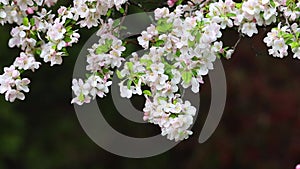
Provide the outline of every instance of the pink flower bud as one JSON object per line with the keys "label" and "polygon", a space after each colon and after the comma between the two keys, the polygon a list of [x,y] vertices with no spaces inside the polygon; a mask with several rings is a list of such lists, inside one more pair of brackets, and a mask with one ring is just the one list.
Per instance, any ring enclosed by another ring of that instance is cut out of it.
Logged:
{"label": "pink flower bud", "polygon": [[295,169],[300,169],[300,164],[298,164]]}
{"label": "pink flower bud", "polygon": [[168,0],[167,2],[169,6],[169,7],[173,7],[178,0]]}
{"label": "pink flower bud", "polygon": [[27,14],[33,14],[34,12],[34,10],[30,7],[28,7],[26,11]]}

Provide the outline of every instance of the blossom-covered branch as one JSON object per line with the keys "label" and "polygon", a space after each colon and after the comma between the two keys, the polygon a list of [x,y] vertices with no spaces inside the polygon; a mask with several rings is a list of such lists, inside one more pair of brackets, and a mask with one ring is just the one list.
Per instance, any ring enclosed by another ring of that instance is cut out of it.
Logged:
{"label": "blossom-covered branch", "polygon": [[[124,55],[126,40],[119,39],[118,35],[122,25],[110,18],[114,8],[125,16],[128,6],[123,10],[122,4],[130,5],[131,1],[123,0],[74,0],[71,7],[60,7],[56,14],[47,9],[55,4],[57,0],[0,0],[0,21],[2,25],[8,23],[18,25],[11,30],[12,37],[8,43],[9,47],[15,47],[20,48],[21,52],[12,65],[4,68],[4,74],[0,75],[0,93],[5,95],[6,100],[12,102],[18,99],[25,100],[25,93],[29,92],[30,79],[22,77],[22,73],[28,70],[35,71],[41,66],[43,62],[48,63],[52,66],[62,64],[64,56],[68,55],[67,48],[78,42],[80,36],[77,29],[99,27],[98,33],[99,41],[88,49],[86,60],[89,65],[85,68],[88,72],[86,79],[74,79],[72,89],[75,95],[71,102],[81,105],[99,97],[104,97],[108,93],[114,73],[121,79],[120,85],[120,95],[125,98],[131,98],[134,94],[143,95],[146,99],[144,110],[144,120],[157,125],[161,128],[162,135],[166,135],[168,139],[178,141],[188,138],[193,133],[190,129],[197,109],[188,101],[183,99],[183,92],[189,88],[195,93],[199,93],[200,85],[204,83],[203,78],[209,71],[214,69],[214,63],[216,59],[225,58],[230,59],[239,41],[233,46],[225,46],[221,40],[223,30],[229,28],[234,29],[240,34],[240,38],[244,36],[251,37],[258,33],[258,27],[273,26],[271,30],[263,40],[269,48],[268,52],[271,56],[282,58],[288,55],[289,48],[292,52],[294,58],[300,59],[300,44],[299,40],[300,32],[299,24],[300,8],[300,2],[292,0],[245,0],[239,3],[229,0],[193,0],[189,1],[177,0],[167,0],[168,7],[155,9],[155,23],[149,26],[137,39],[140,46],[149,51],[139,57],[137,53],[132,53],[133,57],[126,61]],[[140,4],[132,3],[137,6],[143,8]]]}

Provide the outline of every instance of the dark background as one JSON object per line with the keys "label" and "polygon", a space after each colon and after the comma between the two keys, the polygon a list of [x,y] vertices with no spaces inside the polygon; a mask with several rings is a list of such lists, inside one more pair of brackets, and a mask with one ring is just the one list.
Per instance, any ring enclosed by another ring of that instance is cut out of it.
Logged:
{"label": "dark background", "polygon": [[[51,67],[45,63],[36,73],[26,72],[25,76],[31,79],[30,93],[26,95],[26,100],[9,103],[4,101],[4,96],[0,95],[0,169],[103,169],[112,168],[127,169],[152,168],[163,169],[170,168],[187,169],[293,169],[300,160],[300,74],[300,61],[289,56],[283,59],[278,59],[268,56],[266,48],[262,41],[268,30],[261,29],[260,34],[251,38],[243,38],[232,58],[228,60],[222,59],[227,78],[228,95],[224,114],[220,124],[213,136],[205,144],[199,144],[197,140],[207,114],[210,104],[210,86],[208,77],[204,77],[206,82],[201,88],[201,103],[200,114],[193,129],[194,135],[189,139],[182,142],[170,151],[154,157],[142,159],[132,159],[120,157],[107,152],[92,142],[80,126],[73,107],[70,103],[72,98],[71,83],[73,70],[77,56],[83,44],[95,30],[81,30],[82,37],[80,43],[69,50],[71,55],[65,58],[62,66]],[[136,137],[146,137],[151,135],[159,129],[155,126],[150,124],[142,125],[130,122],[114,112],[104,115],[113,127],[121,132]],[[12,26],[0,26],[0,43],[1,49],[0,58],[1,74],[4,66],[9,66],[19,53],[19,49],[8,49],[7,42],[10,37],[9,32]],[[229,44],[234,44],[239,35],[233,31],[225,31],[224,36],[224,41]],[[162,1],[140,1],[148,10],[160,6]],[[112,106],[109,97],[103,100],[99,99],[100,103],[109,103],[107,107]],[[140,10],[130,7],[129,12],[133,13]],[[136,106],[141,102],[133,101]]]}

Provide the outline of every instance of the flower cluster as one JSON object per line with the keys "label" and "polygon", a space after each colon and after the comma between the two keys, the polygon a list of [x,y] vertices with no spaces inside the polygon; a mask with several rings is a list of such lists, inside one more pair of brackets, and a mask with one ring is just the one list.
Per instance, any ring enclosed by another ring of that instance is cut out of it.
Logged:
{"label": "flower cluster", "polygon": [[0,93],[3,94],[5,93],[5,98],[7,101],[14,102],[16,98],[17,99],[24,100],[25,98],[25,96],[23,92],[29,92],[28,83],[29,85],[30,81],[28,78],[25,78],[21,79],[20,74],[20,72],[13,66],[9,67],[4,68],[4,74],[2,75],[0,75],[0,82],[1,86],[0,89]]}
{"label": "flower cluster", "polygon": [[[144,94],[146,101],[144,110],[144,120],[157,125],[162,129],[162,135],[167,135],[168,139],[177,141],[189,138],[187,137],[193,133],[188,129],[192,126],[193,118],[196,112],[196,108],[191,105],[189,101],[183,102],[178,85],[180,84],[181,80],[179,71],[165,60],[163,58],[164,51],[163,48],[155,48],[151,48],[149,53],[139,57],[137,53],[132,54],[133,57],[129,59],[129,62],[126,62],[123,69],[117,72],[118,77],[123,80],[119,83],[120,89],[120,93],[122,97],[131,98],[133,94],[141,95]],[[149,90],[145,90],[141,88],[147,86],[151,88]],[[164,71],[168,68],[168,72]]]}
{"label": "flower cluster", "polygon": [[[51,66],[62,63],[62,57],[67,55],[66,51],[66,47],[70,46],[78,41],[79,35],[77,32],[72,30],[72,19],[73,15],[71,13],[67,12],[65,7],[61,7],[58,11],[59,17],[55,18],[55,15],[50,13],[44,8],[39,12],[31,18],[25,17],[22,19],[23,21],[21,25],[14,27],[11,31],[11,38],[8,44],[10,48],[17,47],[22,50],[19,57],[16,58],[14,64],[10,67],[19,72],[17,77],[12,78],[21,78],[22,71],[31,70],[33,71],[39,68],[41,63],[36,61],[38,57],[43,59],[45,63],[46,62],[50,62]],[[7,82],[11,80],[11,77],[4,73],[0,82],[0,89],[5,88],[1,91],[11,91],[7,89]],[[13,101],[16,99],[12,99],[6,96],[6,100]],[[29,85],[29,80],[27,78],[26,85]],[[10,81],[11,87],[16,86]],[[18,99],[24,99],[24,98],[19,95]]]}
{"label": "flower cluster", "polygon": [[[143,93],[147,99],[144,111],[145,115],[144,119],[161,127],[162,135],[166,135],[169,139],[177,141],[185,139],[192,133],[188,129],[192,123],[193,113],[190,113],[189,120],[185,120],[179,117],[176,113],[182,113],[179,103],[182,103],[182,92],[190,86],[193,92],[198,93],[200,84],[203,83],[202,76],[207,75],[209,71],[213,69],[213,63],[216,59],[221,57],[230,58],[235,48],[223,47],[223,43],[219,40],[222,35],[221,30],[227,28],[236,28],[240,33],[251,37],[258,32],[257,26],[265,26],[276,22],[277,17],[285,4],[280,1],[268,1],[250,0],[240,3],[236,3],[230,0],[209,3],[206,8],[202,8],[198,11],[197,5],[203,5],[204,1],[193,1],[194,5],[178,5],[172,13],[168,8],[160,8],[155,11],[155,18],[158,24],[149,26],[138,38],[139,44],[145,49],[150,49],[150,52],[138,58],[136,53],[130,61],[125,63],[124,69],[118,72],[119,78],[123,79],[120,84],[120,92],[122,97],[131,98],[134,93],[140,95]],[[281,29],[281,32],[269,33],[275,37],[268,37],[264,39],[268,46],[274,46],[270,50],[272,55],[280,57],[287,55],[288,46],[284,44],[288,41],[294,46],[290,45],[295,53],[294,57],[298,57],[298,26],[295,22],[290,28]],[[180,120],[180,125],[174,128],[171,124]],[[150,90],[142,90],[140,86],[148,86]],[[175,106],[172,102],[177,99],[181,101]],[[173,6],[176,1],[168,1],[169,6]],[[171,107],[177,107],[178,112],[172,112]],[[188,104],[189,109],[195,109],[192,105]],[[183,91],[178,89],[183,86]]]}
{"label": "flower cluster", "polygon": [[73,12],[74,10],[74,16],[75,20],[81,19],[82,20],[77,23],[79,23],[81,27],[86,27],[90,28],[94,26],[98,26],[100,24],[98,23],[103,23],[101,16],[105,15],[108,13],[109,9],[113,8],[115,6],[117,10],[121,10],[121,5],[127,2],[127,0],[74,0],[74,5],[72,9]]}
{"label": "flower cluster", "polygon": [[[163,135],[167,135],[169,139],[177,141],[185,139],[192,133],[189,129],[191,126],[193,119],[195,107],[191,105],[189,101],[182,102],[182,94],[186,88],[191,87],[193,92],[198,93],[199,91],[200,83],[203,83],[202,76],[207,75],[208,71],[213,69],[213,62],[222,55],[226,56],[227,52],[222,46],[222,42],[216,41],[221,35],[220,26],[209,20],[205,20],[204,16],[200,13],[182,18],[190,10],[189,6],[178,6],[174,12],[170,12],[168,8],[157,9],[155,12],[155,18],[157,21],[157,25],[151,25],[146,31],[142,32],[142,36],[138,38],[139,44],[150,51],[139,58],[135,52],[132,59],[126,62],[124,68],[118,72],[119,78],[123,79],[120,84],[120,92],[122,97],[131,98],[132,94],[145,95],[147,99],[144,111],[145,115],[144,119],[151,123],[159,125]],[[142,90],[140,86],[147,86],[150,90]],[[182,90],[179,89],[182,85]]]}
{"label": "flower cluster", "polygon": [[215,60],[223,57],[229,59],[233,53],[237,44],[231,47],[225,46],[221,40],[223,29],[230,28],[237,30],[243,38],[244,34],[250,37],[258,33],[258,26],[268,26],[274,24],[279,24],[269,32],[263,40],[269,48],[269,55],[282,58],[287,55],[290,48],[296,58],[300,59],[300,44],[299,40],[300,32],[299,24],[300,10],[300,2],[293,0],[247,0],[237,3],[232,0],[207,1],[203,0],[192,0],[183,5],[184,1],[180,0],[167,0],[168,7],[174,7],[174,12],[167,8],[159,8],[155,10],[155,16],[156,24],[152,24],[137,38],[139,45],[148,51],[139,57],[137,53],[132,53],[132,57],[126,62],[123,55],[126,43],[118,38],[118,34],[122,26],[109,18],[115,9],[120,13],[126,15],[125,11],[122,7],[128,0],[75,0],[71,7],[60,7],[55,15],[43,6],[51,7],[58,0],[0,0],[0,21],[1,25],[8,23],[18,25],[11,30],[11,38],[8,43],[9,47],[16,47],[21,49],[21,53],[10,67],[5,67],[4,72],[0,77],[0,93],[5,95],[6,100],[13,102],[17,99],[23,100],[29,88],[30,79],[21,77],[23,72],[29,70],[34,71],[40,67],[42,60],[52,66],[62,64],[64,56],[68,55],[67,48],[78,42],[80,36],[77,32],[76,25],[89,28],[101,25],[98,33],[99,41],[88,49],[86,70],[88,71],[86,79],[74,79],[72,89],[76,97],[71,102],[81,105],[89,102],[97,97],[103,98],[109,91],[115,69],[121,69],[116,71],[117,76],[121,79],[120,85],[120,96],[130,99],[134,94],[146,96],[146,101],[144,111],[144,120],[157,125],[161,128],[162,135],[166,135],[168,139],[178,141],[188,138],[193,133],[190,129],[196,112],[195,108],[188,100],[184,100],[184,91],[189,88],[195,93],[199,92],[200,85],[204,83],[203,78],[209,71],[213,69]]}
{"label": "flower cluster", "polygon": [[22,24],[23,18],[26,17],[31,14],[38,10],[38,7],[41,7],[45,5],[49,7],[53,6],[57,1],[58,0],[1,0],[0,3],[0,22],[3,26],[6,23],[12,24],[13,23]]}
{"label": "flower cluster", "polygon": [[[18,0],[14,1],[8,0],[2,0],[0,3],[0,24],[11,23],[17,23],[17,26],[11,30],[11,38],[8,43],[9,47],[13,48],[16,47],[21,49],[20,56],[16,58],[15,62],[10,68],[18,72],[18,76],[11,77],[9,73],[4,72],[1,76],[0,86],[1,94],[6,93],[6,100],[13,101],[17,98],[23,100],[24,98],[24,94],[12,95],[11,88],[17,86],[16,90],[20,91],[18,86],[10,79],[20,79],[23,72],[29,69],[33,71],[39,68],[41,62],[35,61],[40,58],[46,63],[50,63],[51,66],[63,64],[63,56],[68,56],[67,47],[71,47],[75,43],[77,43],[80,37],[79,33],[74,29],[76,25],[91,27],[86,21],[90,20],[90,14],[88,10],[83,9],[82,3],[90,6],[95,3],[97,4],[95,11],[102,11],[98,17],[99,20],[101,16],[106,14],[108,9],[116,6],[118,10],[125,1],[97,1],[93,2],[89,1],[74,1],[73,6],[68,8],[63,6],[59,8],[56,15],[44,8],[45,5],[49,7],[55,4],[57,0]],[[114,59],[125,49],[121,48],[122,41],[109,40],[111,37],[107,36],[108,41],[114,45],[114,50],[110,52],[112,56],[111,61],[115,63]],[[91,77],[90,81],[97,81],[97,79]],[[27,79],[26,84],[27,86],[29,83],[29,79]],[[98,91],[98,96],[102,95]],[[92,24],[92,26],[97,26],[98,25]],[[86,11],[85,15],[82,11]],[[107,44],[105,45],[109,46],[112,44]]]}
{"label": "flower cluster", "polygon": [[299,43],[300,30],[299,26],[296,22],[291,25],[288,24],[282,27],[280,22],[277,27],[272,29],[267,35],[268,36],[264,38],[264,41],[268,47],[272,48],[268,50],[269,54],[275,57],[283,58],[283,57],[288,55],[288,50],[290,46],[292,52],[294,53],[293,58],[297,58],[300,59],[300,41]]}
{"label": "flower cluster", "polygon": [[125,48],[122,43],[122,41],[118,39],[115,35],[118,31],[118,29],[114,27],[114,22],[110,18],[107,23],[103,24],[97,33],[98,36],[101,37],[97,43],[93,45],[90,49],[88,49],[89,53],[87,56],[87,63],[86,70],[90,72],[87,74],[88,78],[84,81],[81,79],[78,80],[74,79],[72,89],[76,97],[71,102],[81,105],[84,103],[88,103],[97,96],[101,98],[105,96],[109,91],[108,87],[113,83],[110,80],[113,73],[112,69],[120,67],[122,63],[125,59],[121,57],[123,52]]}
{"label": "flower cluster", "polygon": [[190,102],[186,101],[183,103],[182,99],[178,98],[175,96],[172,98],[167,98],[160,96],[156,95],[153,99],[153,101],[147,97],[144,110],[144,120],[149,122],[160,126],[163,136],[167,135],[167,139],[178,141],[188,138],[193,132],[189,129],[193,123],[193,117],[196,112],[196,108],[192,106]]}
{"label": "flower cluster", "polygon": [[289,47],[294,54],[293,57],[296,58],[300,59],[300,28],[299,23],[300,19],[300,2],[291,1],[287,1],[284,5],[279,7],[279,9],[282,13],[284,21],[286,22],[279,22],[277,27],[274,28],[268,33],[266,38],[264,38],[264,42],[266,43],[268,47],[272,47],[269,50],[269,54],[275,57],[278,57],[283,58],[283,57],[288,55],[288,51]]}
{"label": "flower cluster", "polygon": [[284,21],[279,22],[277,27],[274,28],[268,33],[266,38],[264,38],[264,42],[266,43],[268,47],[272,48],[268,50],[269,54],[275,57],[283,58],[283,57],[288,55],[289,46],[293,54],[293,57],[296,58],[300,59],[300,43],[299,39],[300,33],[300,29],[298,23],[299,23],[300,11],[300,2],[292,1],[293,0],[289,0],[285,1],[279,1],[278,4],[278,11],[281,12],[282,20]]}

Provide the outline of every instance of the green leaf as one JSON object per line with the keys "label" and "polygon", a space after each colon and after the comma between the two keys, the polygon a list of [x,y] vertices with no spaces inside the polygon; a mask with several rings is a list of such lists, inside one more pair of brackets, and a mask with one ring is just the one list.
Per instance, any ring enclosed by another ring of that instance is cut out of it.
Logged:
{"label": "green leaf", "polygon": [[192,61],[198,61],[199,59],[199,57],[198,59],[195,55],[192,59]]}
{"label": "green leaf", "polygon": [[170,114],[169,118],[170,116],[170,118],[174,118],[178,117],[178,114]]}
{"label": "green leaf", "polygon": [[273,8],[277,6],[276,5],[274,1],[275,0],[270,0],[270,4]]}
{"label": "green leaf", "polygon": [[33,25],[35,25],[35,19],[33,18],[30,19],[30,24]]}
{"label": "green leaf", "polygon": [[64,26],[66,26],[70,24],[73,20],[71,19],[67,19],[64,24]]}
{"label": "green leaf", "polygon": [[116,27],[120,25],[121,20],[119,19],[118,19],[114,21],[113,26],[114,27]]}
{"label": "green leaf", "polygon": [[24,17],[23,20],[23,25],[25,26],[29,26],[29,19],[26,17]]}
{"label": "green leaf", "polygon": [[127,83],[127,88],[130,89],[133,82],[132,80],[128,80]]}
{"label": "green leaf", "polygon": [[144,64],[145,64],[147,69],[150,68],[150,67],[153,63],[153,61],[148,59],[140,59],[140,62]]}
{"label": "green leaf", "polygon": [[288,33],[284,33],[286,34],[283,34],[283,38],[286,40],[294,38],[293,37],[293,35]]}
{"label": "green leaf", "polygon": [[106,15],[108,17],[110,17],[112,13],[112,9],[108,10],[108,11]]}
{"label": "green leaf", "polygon": [[53,45],[52,48],[52,49],[56,50],[57,49],[57,45]]}
{"label": "green leaf", "polygon": [[300,46],[298,42],[293,41],[290,45],[292,49],[296,48]]}
{"label": "green leaf", "polygon": [[147,73],[142,72],[138,72],[140,73],[137,73],[138,78],[139,77],[145,75]]}
{"label": "green leaf", "polygon": [[110,70],[106,68],[105,68],[101,70],[103,71],[102,72],[105,74],[109,72]]}
{"label": "green leaf", "polygon": [[128,68],[130,72],[133,72],[133,63],[132,62],[128,62],[126,63]]}
{"label": "green leaf", "polygon": [[74,32],[73,30],[70,30],[64,35],[68,36],[72,36]]}
{"label": "green leaf", "polygon": [[188,47],[193,47],[194,46],[196,42],[194,41],[188,40]]}
{"label": "green leaf", "polygon": [[139,81],[138,77],[137,79],[136,77],[133,81],[134,84],[137,85],[138,85]]}
{"label": "green leaf", "polygon": [[101,54],[105,53],[109,51],[105,45],[103,45],[96,48],[96,54]]}
{"label": "green leaf", "polygon": [[186,68],[187,66],[185,62],[183,61],[182,60],[181,64],[183,68]]}
{"label": "green leaf", "polygon": [[235,5],[237,9],[241,9],[242,5],[242,3],[236,3]]}
{"label": "green leaf", "polygon": [[42,51],[41,49],[36,49],[35,52],[37,55],[40,55]]}
{"label": "green leaf", "polygon": [[178,0],[176,3],[177,6],[182,4],[183,0]]}
{"label": "green leaf", "polygon": [[172,103],[175,104],[179,103],[178,102],[178,99],[174,99]]}
{"label": "green leaf", "polygon": [[102,45],[97,48],[96,49],[96,54],[101,54],[106,53],[111,50],[111,47],[113,40],[106,40],[104,45]]}
{"label": "green leaf", "polygon": [[194,76],[198,76],[196,75],[198,74],[196,69],[193,69],[192,72]]}
{"label": "green leaf", "polygon": [[168,101],[168,99],[164,97],[161,96],[159,97],[158,98],[159,101],[163,100],[164,101]]}
{"label": "green leaf", "polygon": [[152,94],[150,90],[144,90],[143,93],[144,94],[148,96],[152,96]]}
{"label": "green leaf", "polygon": [[72,26],[71,25],[66,27],[66,31],[69,32],[71,29],[72,31]]}
{"label": "green leaf", "polygon": [[177,50],[175,55],[178,57],[181,55],[181,51],[179,50]]}
{"label": "green leaf", "polygon": [[36,40],[38,39],[36,32],[32,30],[30,30],[30,37]]}
{"label": "green leaf", "polygon": [[289,45],[294,42],[292,39],[288,39],[287,41],[286,39],[286,44]]}
{"label": "green leaf", "polygon": [[156,28],[159,33],[165,33],[171,30],[173,26],[173,25],[172,23],[168,23],[167,20],[168,19],[161,19],[157,21],[159,22],[158,23]]}
{"label": "green leaf", "polygon": [[73,40],[69,37],[71,36],[66,36],[64,39],[65,42],[71,42]]}
{"label": "green leaf", "polygon": [[188,83],[186,84],[190,83],[193,76],[193,73],[190,71],[183,71],[182,74],[182,81],[183,79],[184,83]]}
{"label": "green leaf", "polygon": [[172,79],[174,76],[172,72],[173,66],[167,63],[165,65],[165,72],[164,72],[167,76],[168,74],[169,79]]}
{"label": "green leaf", "polygon": [[118,70],[116,70],[117,77],[120,79],[121,79],[125,78],[122,76],[120,71]]}
{"label": "green leaf", "polygon": [[120,13],[123,14],[125,13],[124,7],[123,9],[122,6],[119,10]]}
{"label": "green leaf", "polygon": [[164,44],[164,41],[163,40],[159,40],[155,42],[154,46],[158,47]]}
{"label": "green leaf", "polygon": [[231,17],[235,17],[237,15],[234,13],[227,13],[226,16],[230,18]]}

